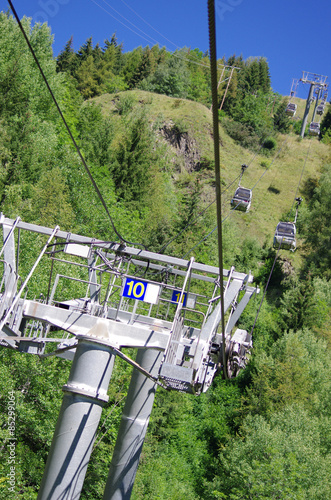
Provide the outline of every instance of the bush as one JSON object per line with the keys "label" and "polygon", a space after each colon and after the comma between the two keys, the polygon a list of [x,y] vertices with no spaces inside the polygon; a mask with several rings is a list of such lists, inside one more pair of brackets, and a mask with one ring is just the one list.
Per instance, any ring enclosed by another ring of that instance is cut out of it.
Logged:
{"label": "bush", "polygon": [[172,129],[176,134],[183,134],[188,133],[189,129],[188,123],[183,119],[179,118],[181,119],[176,120]]}
{"label": "bush", "polygon": [[267,137],[263,143],[262,146],[262,153],[267,156],[268,156],[274,152],[276,150],[277,146],[277,142],[275,138],[273,137]]}
{"label": "bush", "polygon": [[132,110],[136,103],[136,99],[133,95],[129,94],[122,94],[124,95],[120,95],[119,100],[115,102],[115,106],[117,110],[120,115],[125,115],[132,111]]}
{"label": "bush", "polygon": [[233,121],[229,119],[223,119],[223,125],[228,135],[232,138],[242,146],[250,149],[257,150],[259,146],[259,137],[250,126],[245,125],[239,122]]}
{"label": "bush", "polygon": [[264,141],[263,145],[263,149],[266,149],[270,151],[275,150],[277,146],[277,142],[275,138],[271,137],[269,137]]}

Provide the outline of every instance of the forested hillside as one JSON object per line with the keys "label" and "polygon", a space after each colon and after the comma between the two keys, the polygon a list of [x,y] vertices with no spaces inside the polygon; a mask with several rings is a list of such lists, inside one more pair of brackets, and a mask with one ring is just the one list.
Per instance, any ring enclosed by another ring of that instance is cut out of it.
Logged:
{"label": "forested hillside", "polygon": [[[243,59],[234,55],[228,61],[219,60],[219,73],[223,64],[236,66],[225,97],[227,80],[219,84],[220,124],[224,265],[243,272],[251,271],[261,292],[242,314],[239,326],[253,332],[254,349],[248,367],[232,380],[216,379],[208,392],[196,397],[159,388],[132,496],[133,500],[152,499],[169,500],[266,499],[324,500],[331,497],[331,362],[330,358],[331,328],[331,161],[330,154],[331,120],[330,106],[322,118],[321,137],[300,136],[300,112],[293,120],[284,113],[288,99],[273,93],[267,60],[262,58]],[[56,59],[52,52],[52,36],[47,25],[31,26],[27,18],[22,23],[66,120],[123,239],[144,245],[149,250],[217,265],[216,211],[209,58],[197,48],[170,53],[158,46],[141,48],[125,53],[114,34],[100,46],[89,39],[76,53],[71,39]],[[57,224],[64,230],[109,241],[119,241],[65,128],[15,21],[6,13],[0,13],[0,181],[1,211],[8,217],[51,227]],[[70,362],[54,357],[45,359],[0,348],[0,498],[36,499],[62,398],[61,386],[67,382]],[[132,367],[119,359],[109,389],[108,397],[81,498],[95,500],[102,497]],[[16,491],[12,498],[8,492],[7,407],[9,391],[14,391],[16,402]],[[274,250],[273,233],[279,220],[294,220],[294,203],[297,196],[302,197],[297,224],[297,251]],[[253,190],[252,209],[247,213],[230,210],[230,200],[238,183],[242,164],[248,164],[241,183]],[[28,271],[37,248],[27,242],[24,261],[20,262],[22,274]]]}

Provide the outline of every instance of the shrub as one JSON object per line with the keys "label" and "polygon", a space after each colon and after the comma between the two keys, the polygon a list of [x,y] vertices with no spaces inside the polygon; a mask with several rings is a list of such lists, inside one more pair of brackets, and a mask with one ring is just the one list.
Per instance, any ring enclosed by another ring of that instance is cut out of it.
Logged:
{"label": "shrub", "polygon": [[[300,135],[301,133],[302,124],[302,120],[297,120],[299,121],[295,121],[293,125],[293,130],[295,134]],[[307,124],[305,130],[304,136],[305,135],[307,135],[309,126],[307,122]]]}
{"label": "shrub", "polygon": [[223,125],[227,133],[231,137],[237,142],[244,147],[255,150],[259,148],[259,137],[250,126],[242,124],[242,123],[234,121],[227,119],[223,119]]}
{"label": "shrub", "polygon": [[124,94],[120,96],[118,101],[116,101],[115,106],[119,114],[122,115],[128,114],[133,108],[136,103],[136,100],[134,96],[130,94]]}
{"label": "shrub", "polygon": [[264,141],[263,145],[263,149],[265,149],[271,151],[275,150],[277,146],[277,142],[275,138],[271,137],[269,137]]}
{"label": "shrub", "polygon": [[183,134],[188,133],[189,129],[189,126],[187,122],[183,119],[179,118],[179,119],[175,121],[173,128],[173,132],[174,131],[178,134]]}

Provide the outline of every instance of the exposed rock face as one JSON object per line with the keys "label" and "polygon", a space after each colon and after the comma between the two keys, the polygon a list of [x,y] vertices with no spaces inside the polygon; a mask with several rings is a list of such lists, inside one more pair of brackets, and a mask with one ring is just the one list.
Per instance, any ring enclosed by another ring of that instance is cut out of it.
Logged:
{"label": "exposed rock face", "polygon": [[189,133],[185,131],[180,131],[178,127],[174,123],[170,122],[172,123],[167,123],[160,129],[160,133],[164,138],[171,146],[174,150],[177,156],[183,160],[185,169],[189,172],[198,171],[201,167],[201,159],[200,154],[197,143],[194,138],[190,137]]}

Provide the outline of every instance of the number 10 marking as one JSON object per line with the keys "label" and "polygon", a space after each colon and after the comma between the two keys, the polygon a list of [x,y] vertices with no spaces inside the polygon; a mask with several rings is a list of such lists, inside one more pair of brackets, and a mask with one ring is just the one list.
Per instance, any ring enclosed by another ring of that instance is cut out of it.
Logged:
{"label": "number 10 marking", "polygon": [[[145,291],[145,283],[143,282],[136,282],[133,280],[125,282],[127,287],[128,285],[128,288],[127,295],[131,297],[132,296],[137,299],[137,298],[141,298],[144,295]],[[140,288],[140,290],[138,293],[138,289]]]}
{"label": "number 10 marking", "polygon": [[160,290],[160,286],[158,285],[143,281],[140,281],[132,279],[128,280],[128,278],[125,282],[122,292],[122,296],[127,298],[139,300],[147,302],[152,304],[156,304],[158,300]]}

